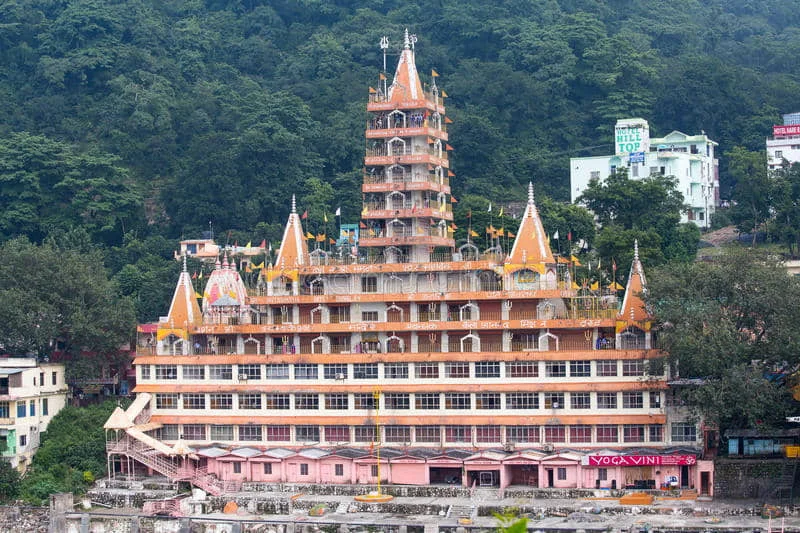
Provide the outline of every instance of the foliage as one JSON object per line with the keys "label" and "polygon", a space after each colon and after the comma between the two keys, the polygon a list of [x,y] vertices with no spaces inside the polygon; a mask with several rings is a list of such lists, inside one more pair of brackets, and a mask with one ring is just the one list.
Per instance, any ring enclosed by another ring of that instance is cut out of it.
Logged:
{"label": "foliage", "polygon": [[756,241],[756,232],[770,216],[771,199],[773,186],[768,175],[766,157],[765,153],[752,152],[736,146],[729,154],[729,171],[736,184],[732,196],[735,205],[731,208],[731,218],[740,231],[753,234],[753,246]]}
{"label": "foliage", "polygon": [[715,258],[714,262],[670,264],[652,272],[648,279],[650,292],[647,300],[658,318],[660,344],[667,350],[672,365],[683,378],[701,377],[707,384],[689,392],[688,397],[694,408],[708,420],[719,423],[723,427],[752,427],[756,421],[776,423],[784,416],[788,394],[785,388],[764,379],[765,373],[777,370],[793,372],[800,363],[800,333],[796,326],[800,321],[800,311],[796,306],[800,293],[800,281],[788,275],[785,269],[774,257],[755,251],[734,249]]}
{"label": "foliage", "polygon": [[516,509],[506,509],[502,514],[498,513],[494,513],[495,518],[499,521],[499,525],[497,528],[497,533],[525,533],[527,530],[527,526],[528,518],[524,517],[519,517]]}
{"label": "foliage", "polygon": [[18,471],[11,466],[10,462],[3,460],[0,463],[0,501],[6,501],[14,499],[19,494],[20,475]]}
{"label": "foliage", "polygon": [[54,492],[82,492],[98,477],[102,477],[106,472],[105,438],[103,425],[117,405],[113,401],[84,407],[66,406],[50,422],[47,430],[42,436],[41,444],[21,484],[20,493],[25,500],[39,505]]}
{"label": "foliage", "polygon": [[[72,247],[82,245],[69,242],[75,235],[66,233],[60,244],[52,240],[38,246],[23,239],[11,240],[0,246],[0,254],[5,258],[0,267],[0,335],[6,353],[49,355],[57,348],[55,342],[61,343],[59,349],[74,358],[88,354],[96,360],[104,360],[118,353],[118,348],[130,339],[135,324],[133,308],[129,300],[118,295],[114,286],[107,278],[100,252],[91,248],[87,242],[83,243],[84,249]],[[96,363],[86,370],[90,373],[98,367]],[[74,368],[68,367],[72,377]],[[83,233],[84,240],[89,238]]]}
{"label": "foliage", "polygon": [[632,255],[634,241],[639,241],[641,255],[648,265],[656,265],[670,260],[691,261],[695,255],[700,236],[698,228],[693,224],[679,224],[681,213],[684,209],[683,195],[677,190],[677,181],[674,177],[655,175],[641,179],[629,179],[626,169],[612,173],[603,183],[597,179],[591,180],[579,201],[595,214],[601,227],[597,237],[596,246],[600,257],[622,259],[621,264],[627,264]]}

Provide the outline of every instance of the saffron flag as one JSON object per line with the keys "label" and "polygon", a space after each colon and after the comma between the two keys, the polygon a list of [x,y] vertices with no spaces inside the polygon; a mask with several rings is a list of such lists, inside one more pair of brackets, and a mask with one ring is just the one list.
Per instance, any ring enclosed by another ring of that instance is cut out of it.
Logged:
{"label": "saffron flag", "polygon": [[375,231],[371,228],[369,230],[369,234],[370,236],[374,236],[376,235]]}
{"label": "saffron flag", "polygon": [[499,238],[500,237],[504,236],[504,228],[501,227],[501,228],[497,230],[496,234]]}
{"label": "saffron flag", "polygon": [[473,230],[470,229],[470,236],[475,237],[479,237],[479,234]]}
{"label": "saffron flag", "polygon": [[504,211],[504,207],[502,206],[501,206],[498,216],[501,217],[503,216]]}
{"label": "saffron flag", "polygon": [[329,242],[331,245],[335,245],[336,243],[336,242],[332,237],[331,239],[330,237]]}
{"label": "saffron flag", "polygon": [[259,248],[263,249],[267,249],[267,244],[265,239],[264,239],[259,246]]}
{"label": "saffron flag", "polygon": [[454,177],[455,175],[455,173],[450,170],[448,170],[448,177]]}
{"label": "saffron flag", "polygon": [[370,94],[374,94],[378,92],[374,89],[375,88],[369,87],[369,88],[369,92]]}
{"label": "saffron flag", "polygon": [[195,298],[200,299],[204,297],[199,293],[200,292],[195,291]]}
{"label": "saffron flag", "polygon": [[451,223],[450,226],[453,230],[456,230],[457,228],[457,226],[453,223]]}
{"label": "saffron flag", "polygon": [[261,263],[252,265],[252,269],[256,270],[258,269],[262,269],[264,266],[264,262],[262,261]]}
{"label": "saffron flag", "polygon": [[382,81],[387,79],[388,78],[384,75],[386,74],[380,73],[379,75],[379,79]]}
{"label": "saffron flag", "polygon": [[438,77],[439,75],[436,71],[432,69],[431,74],[432,77]]}
{"label": "saffron flag", "polygon": [[364,207],[361,214],[363,215],[361,216],[366,216],[368,212],[368,209],[365,205]]}
{"label": "saffron flag", "polygon": [[458,200],[453,196],[451,196],[450,200],[452,204],[458,203]]}
{"label": "saffron flag", "polygon": [[441,91],[441,95],[443,98],[447,98],[448,97],[447,93],[443,90]]}
{"label": "saffron flag", "polygon": [[507,237],[510,238],[515,238],[516,236],[516,235],[509,231],[507,233]]}
{"label": "saffron flag", "polygon": [[446,150],[448,151],[452,151],[453,149],[452,145],[446,144]]}
{"label": "saffron flag", "polygon": [[314,239],[314,235],[312,233],[308,232],[307,232],[305,236],[307,240],[308,239]]}
{"label": "saffron flag", "polygon": [[453,122],[449,117],[445,117],[445,124],[452,124]]}
{"label": "saffron flag", "polygon": [[360,229],[367,229],[367,227],[365,223],[361,222],[359,224]]}
{"label": "saffron flag", "polygon": [[247,249],[248,247],[248,249],[252,247],[252,242],[250,241],[249,240],[246,246]]}
{"label": "saffron flag", "polygon": [[308,212],[309,211],[305,210],[301,217],[301,219],[305,220],[306,219],[308,218]]}
{"label": "saffron flag", "polygon": [[192,276],[192,279],[197,279],[197,272],[195,271]]}

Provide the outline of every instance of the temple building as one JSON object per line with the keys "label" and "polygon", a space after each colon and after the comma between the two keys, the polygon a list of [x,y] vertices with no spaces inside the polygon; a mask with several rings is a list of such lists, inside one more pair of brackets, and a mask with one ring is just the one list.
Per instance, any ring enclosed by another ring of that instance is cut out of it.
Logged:
{"label": "temple building", "polygon": [[641,298],[648,288],[641,262],[635,253],[625,290],[576,285],[573,263],[552,254],[530,184],[525,211],[510,251],[496,244],[483,250],[470,240],[458,247],[453,237],[447,118],[436,76],[424,87],[416,68],[414,47],[407,34],[393,80],[383,88],[369,91],[361,222],[328,252],[311,238],[293,199],[277,257],[247,284],[234,260],[223,253],[198,295],[184,263],[168,313],[158,324],[141,326],[135,362],[137,381],[135,402],[126,410],[118,408],[106,423],[110,476],[149,472],[187,481],[214,494],[235,490],[243,482],[358,483],[431,484],[597,488],[651,487],[670,482],[711,492],[712,462],[702,460],[702,431],[679,411],[668,408],[668,373],[654,339],[650,316]]}

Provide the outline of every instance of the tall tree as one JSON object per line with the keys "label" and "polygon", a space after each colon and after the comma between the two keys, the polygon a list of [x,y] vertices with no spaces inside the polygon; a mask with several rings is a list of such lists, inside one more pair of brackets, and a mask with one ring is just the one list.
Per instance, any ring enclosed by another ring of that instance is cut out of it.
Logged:
{"label": "tall tree", "polygon": [[766,153],[749,151],[741,147],[735,147],[727,154],[729,159],[729,172],[735,184],[732,196],[734,204],[731,210],[731,218],[741,232],[752,233],[752,245],[756,244],[756,233],[770,217],[774,184],[770,181],[767,168]]}
{"label": "tall tree", "polygon": [[[135,322],[134,308],[129,299],[119,296],[113,284],[108,280],[99,251],[79,251],[72,248],[64,248],[53,242],[36,245],[21,238],[6,242],[0,248],[0,254],[4,259],[0,267],[0,336],[4,353],[50,355],[56,350],[66,353],[71,361],[82,364],[68,364],[68,372],[80,368],[91,375],[118,355],[120,346],[131,339]],[[86,358],[91,358],[93,364],[83,364]]]}
{"label": "tall tree", "polygon": [[800,321],[800,311],[796,304],[800,294],[800,281],[789,276],[785,268],[774,257],[751,250],[731,250],[710,262],[673,264],[650,272],[648,301],[658,320],[660,341],[680,377],[705,379],[705,385],[690,391],[688,397],[699,414],[726,427],[750,427],[757,420],[776,422],[786,413],[788,392],[776,383],[765,380],[764,373],[778,369],[794,372],[800,363],[800,331],[796,326]]}

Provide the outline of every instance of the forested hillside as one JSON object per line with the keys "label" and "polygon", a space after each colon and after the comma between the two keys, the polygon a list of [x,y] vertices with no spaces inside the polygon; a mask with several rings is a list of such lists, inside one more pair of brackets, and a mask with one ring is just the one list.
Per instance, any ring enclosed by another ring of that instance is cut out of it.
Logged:
{"label": "forested hillside", "polygon": [[[447,94],[454,171],[453,192],[463,206],[490,199],[496,202],[524,199],[527,181],[535,182],[538,196],[568,200],[568,157],[609,152],[614,120],[635,115],[649,119],[654,137],[676,129],[691,133],[704,130],[719,143],[723,154],[737,146],[758,151],[781,113],[800,110],[800,0],[521,0],[515,1],[337,0],[4,0],[0,10],[0,240],[22,235],[38,243],[49,234],[78,228],[108,252],[106,261],[123,292],[137,298],[139,319],[151,319],[163,308],[163,289],[175,281],[165,263],[176,237],[196,237],[212,223],[215,232],[245,241],[277,240],[294,192],[301,206],[341,206],[344,222],[358,220],[367,86],[376,85],[382,62],[379,38],[389,36],[389,71],[393,71],[404,27],[417,34],[417,62],[424,79],[436,68]],[[730,187],[723,156],[723,188]]]}

